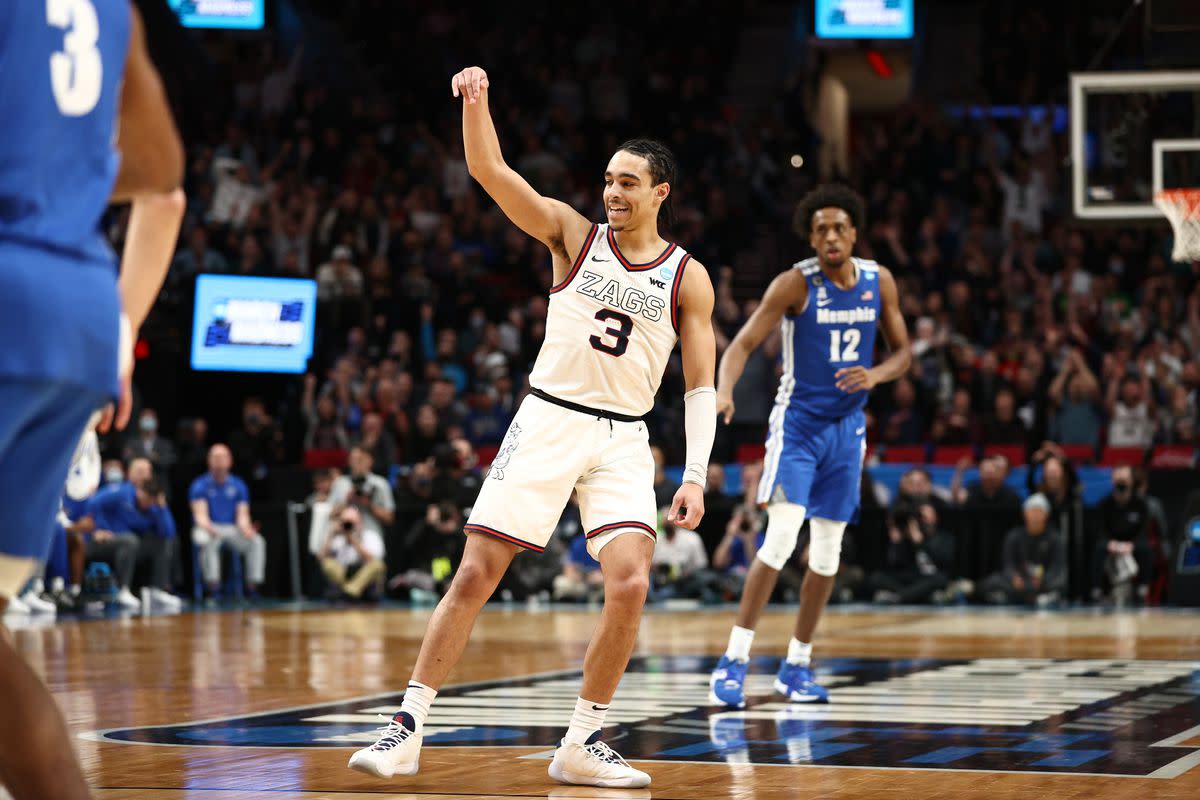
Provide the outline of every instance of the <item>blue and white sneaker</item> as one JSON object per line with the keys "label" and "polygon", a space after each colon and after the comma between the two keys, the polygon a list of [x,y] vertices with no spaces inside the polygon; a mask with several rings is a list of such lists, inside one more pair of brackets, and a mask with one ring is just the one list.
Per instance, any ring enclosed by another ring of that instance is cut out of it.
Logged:
{"label": "blue and white sneaker", "polygon": [[806,665],[790,664],[784,659],[774,682],[775,691],[786,696],[790,702],[799,703],[829,703],[829,695],[827,690],[814,681],[811,668]]}
{"label": "blue and white sneaker", "polygon": [[748,660],[733,659],[723,655],[711,675],[709,702],[714,705],[723,705],[735,708],[745,708],[744,687],[748,665]]}

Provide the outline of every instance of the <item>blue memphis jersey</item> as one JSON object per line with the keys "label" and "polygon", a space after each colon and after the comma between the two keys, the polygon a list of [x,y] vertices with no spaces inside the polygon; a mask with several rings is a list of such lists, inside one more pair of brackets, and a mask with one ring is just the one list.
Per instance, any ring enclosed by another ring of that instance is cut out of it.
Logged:
{"label": "blue memphis jersey", "polygon": [[131,25],[130,0],[21,0],[0,3],[0,190],[0,378],[65,380],[107,392],[116,392],[118,317],[115,258],[99,227],[109,200],[120,160],[115,147],[118,102]]}
{"label": "blue memphis jersey", "polygon": [[867,404],[868,394],[865,390],[849,394],[837,388],[835,375],[840,369],[855,366],[871,367],[873,363],[877,321],[880,315],[879,267],[875,262],[856,258],[852,259],[858,270],[858,281],[850,290],[840,289],[824,276],[815,257],[794,265],[805,277],[808,289],[807,305],[798,314],[785,316],[782,322],[782,343],[783,371],[775,404],[809,416],[839,420],[861,410]]}

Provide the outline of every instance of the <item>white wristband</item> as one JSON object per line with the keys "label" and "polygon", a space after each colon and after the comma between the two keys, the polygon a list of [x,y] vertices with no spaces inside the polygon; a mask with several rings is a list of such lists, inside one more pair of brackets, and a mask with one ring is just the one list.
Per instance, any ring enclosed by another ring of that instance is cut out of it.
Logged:
{"label": "white wristband", "polygon": [[685,467],[682,480],[687,483],[692,483],[706,488],[707,470],[715,436],[717,413],[715,387],[699,387],[684,395],[685,412],[685,432],[686,444]]}

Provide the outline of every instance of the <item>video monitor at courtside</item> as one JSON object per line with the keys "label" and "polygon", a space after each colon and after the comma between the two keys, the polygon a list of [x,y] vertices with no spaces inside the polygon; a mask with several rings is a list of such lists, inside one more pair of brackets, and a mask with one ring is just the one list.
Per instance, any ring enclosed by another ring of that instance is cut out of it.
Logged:
{"label": "video monitor at courtside", "polygon": [[265,17],[265,0],[167,0],[170,7],[175,11],[184,27],[256,30],[264,27]]}
{"label": "video monitor at courtside", "polygon": [[198,275],[196,286],[191,362],[194,370],[293,373],[303,373],[312,354],[316,308],[316,284],[313,280],[219,275]]}
{"label": "video monitor at courtside", "polygon": [[914,0],[815,0],[815,29],[818,38],[870,39],[907,39],[913,36]]}

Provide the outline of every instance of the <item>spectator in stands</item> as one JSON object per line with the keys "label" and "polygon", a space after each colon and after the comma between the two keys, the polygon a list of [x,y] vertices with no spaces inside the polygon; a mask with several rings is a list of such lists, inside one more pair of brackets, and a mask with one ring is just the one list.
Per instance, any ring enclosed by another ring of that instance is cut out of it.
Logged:
{"label": "spectator in stands", "polygon": [[178,283],[192,279],[196,275],[202,273],[223,273],[228,271],[227,262],[221,254],[209,248],[209,232],[203,225],[195,225],[188,234],[188,247],[175,256],[170,269],[171,283]]}
{"label": "spectator in stands", "polygon": [[356,445],[367,450],[372,456],[373,464],[378,465],[381,473],[386,474],[390,467],[397,462],[397,448],[395,440],[391,433],[384,427],[382,415],[375,412],[367,412],[363,417],[361,429],[356,441]]}
{"label": "spectator in stands", "polygon": [[929,471],[922,467],[914,467],[902,475],[899,484],[897,497],[895,501],[898,504],[905,503],[914,508],[918,507],[927,502],[934,504],[940,513],[949,497],[943,497],[944,490],[934,486]]}
{"label": "spectator in stands", "polygon": [[1152,443],[1155,431],[1155,418],[1149,381],[1144,372],[1140,377],[1126,375],[1118,381],[1110,381],[1106,395],[1106,405],[1110,419],[1107,442],[1110,447],[1147,449]]}
{"label": "spectator in stands", "polygon": [[1158,440],[1164,444],[1173,445],[1197,444],[1197,410],[1195,400],[1195,394],[1184,385],[1178,384],[1171,389],[1168,403],[1161,409],[1158,430]]}
{"label": "spectator in stands", "polygon": [[967,458],[959,461],[952,483],[952,501],[976,511],[986,509],[1006,512],[1019,510],[1021,506],[1020,496],[1006,483],[1010,470],[1008,460],[1004,455],[992,455],[982,459],[979,464],[979,479],[964,487],[960,486],[963,472],[971,463],[971,459]]}
{"label": "spectator in stands", "polygon": [[1048,433],[1054,440],[1063,444],[1097,446],[1100,438],[1102,420],[1098,407],[1100,392],[1099,383],[1078,349],[1070,349],[1061,369],[1049,386],[1050,401],[1054,409]]}
{"label": "spectator in stands", "polygon": [[150,601],[177,611],[182,605],[181,600],[169,592],[171,577],[171,567],[175,552],[176,532],[174,520],[167,505],[166,495],[157,479],[153,477],[150,462],[145,459],[135,459],[130,465],[131,480],[101,489],[89,503],[98,531],[108,531],[118,536],[133,535],[138,543],[134,563],[145,561],[149,566],[148,592]]}
{"label": "spectator in stands", "polygon": [[404,562],[409,568],[389,581],[388,587],[390,591],[408,592],[410,599],[420,602],[436,600],[445,590],[462,554],[465,543],[462,527],[464,523],[463,515],[455,504],[447,500],[428,505],[422,518],[413,523],[404,538]]}
{"label": "spectator in stands", "polygon": [[338,245],[333,248],[330,261],[323,263],[317,270],[316,277],[318,288],[318,298],[322,301],[332,301],[347,298],[356,299],[362,297],[364,285],[362,273],[352,262],[354,252],[347,245]]}
{"label": "spectator in stands", "polygon": [[948,585],[954,547],[952,538],[937,528],[937,512],[929,502],[915,508],[905,505],[894,506],[888,520],[888,545],[885,569],[873,573],[867,578],[866,585],[876,603],[891,604],[912,604],[929,602],[935,594]]}
{"label": "spectator in stands", "polygon": [[154,474],[162,485],[167,486],[171,468],[175,465],[177,458],[175,447],[169,440],[159,434],[158,415],[153,408],[144,408],[139,416],[137,435],[126,444],[123,455],[124,461],[129,462],[137,458],[145,458],[152,464]]}
{"label": "spectator in stands", "polygon": [[345,450],[349,444],[347,432],[343,421],[338,412],[337,404],[332,394],[322,394],[319,398],[315,397],[317,379],[315,375],[310,374],[305,376],[304,391],[302,398],[302,410],[306,419],[305,450]]}
{"label": "spectator in stands", "polygon": [[432,456],[435,447],[446,440],[445,432],[440,426],[437,413],[431,405],[425,404],[418,408],[415,417],[415,424],[405,444],[405,455],[407,460],[414,462],[424,461]]}
{"label": "spectator in stands", "polygon": [[[75,537],[78,544],[73,548],[68,542],[69,550],[74,549],[74,558],[69,557],[74,563],[70,566],[71,593],[79,597],[85,563],[102,562],[108,564],[118,588],[116,602],[125,609],[133,611],[141,610],[141,603],[130,590],[139,549],[139,538],[132,532],[103,529],[98,526],[94,497],[74,506],[74,511],[68,510],[68,516],[72,523],[67,529],[69,537]],[[133,471],[132,476],[147,481],[153,474],[148,461],[141,459],[139,468]],[[119,489],[124,483],[106,485],[105,490]]]}
{"label": "spectator in stands", "polygon": [[665,505],[670,505],[675,493],[679,488],[665,473],[666,457],[661,447],[652,444],[651,453],[655,464],[654,485],[655,496],[658,507]]}
{"label": "spectator in stands", "polygon": [[385,530],[394,522],[395,503],[390,484],[385,478],[373,472],[374,459],[369,449],[360,444],[351,448],[349,455],[349,466],[348,473],[337,478],[330,489],[331,519],[338,519],[344,508],[351,507],[358,509],[360,519],[356,524],[382,538]]}
{"label": "spectator in stands", "polygon": [[925,421],[916,406],[916,394],[914,386],[908,378],[904,377],[897,380],[893,385],[891,409],[884,418],[879,439],[886,444],[907,445],[921,443],[925,438]]}
{"label": "spectator in stands", "polygon": [[971,395],[967,387],[958,387],[953,393],[950,407],[946,414],[938,415],[934,420],[930,436],[937,445],[963,446],[972,444],[978,440],[978,423],[971,409]]}
{"label": "spectator in stands", "polygon": [[220,548],[225,544],[245,558],[245,578],[248,596],[255,598],[265,578],[266,542],[253,525],[249,509],[250,495],[243,480],[230,472],[233,465],[231,452],[225,444],[217,443],[210,448],[208,456],[208,471],[193,481],[189,493],[193,522],[192,543],[200,549],[201,572],[210,598],[218,597],[221,577]]}
{"label": "spectator in stands", "polygon": [[571,540],[562,567],[562,572],[553,580],[553,598],[557,601],[580,601],[597,602],[603,597],[603,578],[599,563],[588,553],[586,536],[582,532]]}
{"label": "spectator in stands", "polygon": [[251,484],[257,489],[266,490],[265,482],[271,469],[285,460],[282,431],[267,413],[262,400],[257,397],[249,397],[243,402],[242,417],[242,427],[230,435],[229,446],[234,460],[250,477]]}
{"label": "spectator in stands", "polygon": [[1050,522],[1051,502],[1043,495],[1039,493],[1030,496],[1024,503],[1024,525],[1013,529],[1006,535],[1003,550],[1004,566],[1002,571],[986,578],[980,586],[981,595],[988,603],[999,604],[1014,603],[1043,606],[1057,602],[1066,590],[1065,545],[1061,535]]}
{"label": "spectator in stands", "polygon": [[662,599],[673,597],[701,599],[707,602],[715,602],[717,597],[712,588],[714,574],[708,570],[708,559],[702,539],[696,531],[680,528],[666,519],[671,507],[666,506],[659,509],[659,530],[652,560],[652,573],[655,597]]}
{"label": "spectator in stands", "polygon": [[746,573],[765,537],[762,512],[756,505],[743,503],[735,508],[726,526],[725,533],[713,555],[711,563],[714,570],[726,576],[725,586],[729,598],[736,597],[739,593]]}
{"label": "spectator in stands", "polygon": [[1145,600],[1151,577],[1151,554],[1148,539],[1150,515],[1147,503],[1136,491],[1133,469],[1124,464],[1111,470],[1112,490],[1097,507],[1098,527],[1092,565],[1092,600],[1099,600],[1106,597],[1118,605],[1128,604],[1134,597]]}
{"label": "spectator in stands", "polygon": [[714,461],[709,464],[704,499],[705,515],[696,531],[704,542],[706,553],[710,561],[717,548],[725,535],[733,511],[738,502],[737,498],[725,493],[726,475],[724,466]]}
{"label": "spectator in stands", "polygon": [[342,507],[337,515],[331,517],[335,522],[322,550],[321,561],[322,570],[330,585],[343,596],[356,600],[362,598],[365,592],[377,599],[381,594],[386,570],[385,561],[385,542],[379,531],[366,526],[357,506],[349,505]]}
{"label": "spectator in stands", "polygon": [[1018,445],[1024,447],[1028,441],[1029,431],[1025,423],[1016,414],[1016,396],[1009,387],[1000,387],[994,395],[992,413],[984,425],[982,441],[988,445]]}

